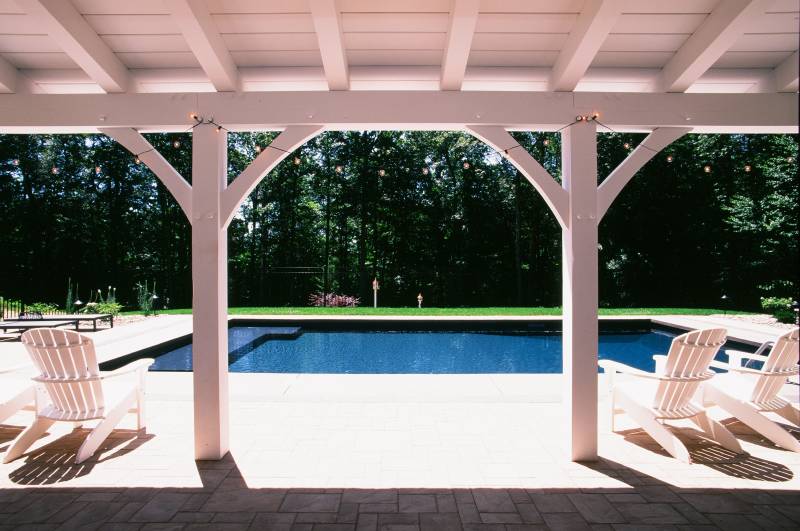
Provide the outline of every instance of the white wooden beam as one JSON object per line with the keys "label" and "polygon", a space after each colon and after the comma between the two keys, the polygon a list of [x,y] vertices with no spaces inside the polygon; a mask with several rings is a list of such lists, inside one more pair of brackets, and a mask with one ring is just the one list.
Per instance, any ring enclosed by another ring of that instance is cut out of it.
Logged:
{"label": "white wooden beam", "polygon": [[252,161],[248,167],[233,180],[223,192],[221,203],[221,214],[223,227],[227,227],[241,204],[262,179],[275,167],[293,151],[318,134],[325,128],[320,125],[311,125],[307,126],[289,126],[282,132]]}
{"label": "white wooden beam", "polygon": [[341,16],[336,4],[336,0],[309,0],[310,7],[329,90],[348,90],[350,85],[348,69],[348,63],[342,35]]}
{"label": "white wooden beam", "polygon": [[776,87],[779,92],[798,92],[798,64],[800,61],[799,53],[797,51],[776,67],[774,73],[775,77]]}
{"label": "white wooden beam", "polygon": [[664,67],[656,88],[662,92],[684,92],[708,70],[735,42],[744,32],[749,22],[766,11],[772,0],[725,0],[719,2],[717,6],[696,31],[681,47]]}
{"label": "white wooden beam", "polygon": [[100,128],[99,131],[115,140],[133,154],[152,171],[168,190],[180,206],[190,223],[192,222],[192,191],[191,186],[153,146],[137,131],[131,128]]}
{"label": "white wooden beam", "polygon": [[207,8],[205,0],[165,0],[167,7],[182,33],[189,47],[214,86],[219,91],[227,92],[239,90],[239,79],[237,67],[229,51],[216,28]]}
{"label": "white wooden beam", "polygon": [[624,0],[587,0],[580,15],[577,20],[554,65],[549,80],[549,89],[555,91],[573,91],[586,72],[600,48],[621,14],[625,4]]}
{"label": "white wooden beam", "polygon": [[603,123],[617,131],[632,132],[649,132],[658,127],[692,127],[696,133],[796,133],[798,124],[798,99],[795,94],[691,94],[567,92],[391,91],[319,91],[315,92],[286,92],[66,95],[0,94],[0,133],[56,133],[95,132],[102,127],[133,127],[142,132],[167,131],[184,132],[195,123],[188,114],[198,112],[235,131],[282,130],[291,125],[325,125],[327,130],[461,130],[468,124],[502,126],[509,130],[555,131],[572,122],[577,114],[601,113]]}
{"label": "white wooden beam", "polygon": [[76,63],[106,92],[125,92],[129,84],[129,73],[125,66],[95,32],[69,0],[16,0],[17,4],[30,16],[34,18],[41,30],[49,35],[70,58]]}
{"label": "white wooden beam", "polygon": [[521,172],[543,198],[563,229],[567,227],[569,210],[569,201],[567,192],[558,184],[542,165],[529,154],[503,127],[495,126],[467,125],[466,130],[505,157]]}
{"label": "white wooden beam", "polygon": [[569,199],[568,229],[562,226],[562,293],[563,339],[562,354],[565,389],[563,394],[567,431],[567,451],[571,461],[595,461],[598,454],[598,283],[598,264],[597,173],[596,122],[591,121],[578,123],[562,131],[562,182]]}
{"label": "white wooden beam", "polygon": [[450,22],[445,49],[442,61],[442,68],[440,86],[441,90],[460,90],[464,79],[478,16],[480,0],[453,0],[450,16]]}
{"label": "white wooden beam", "polygon": [[614,169],[598,188],[597,201],[597,216],[598,220],[602,219],[610,206],[625,186],[641,168],[659,152],[676,140],[691,131],[691,128],[657,128],[649,135],[645,139],[641,144],[636,147],[622,163]]}
{"label": "white wooden beam", "polygon": [[6,60],[0,57],[0,92],[5,93],[11,93],[16,92],[19,78],[18,70]]}

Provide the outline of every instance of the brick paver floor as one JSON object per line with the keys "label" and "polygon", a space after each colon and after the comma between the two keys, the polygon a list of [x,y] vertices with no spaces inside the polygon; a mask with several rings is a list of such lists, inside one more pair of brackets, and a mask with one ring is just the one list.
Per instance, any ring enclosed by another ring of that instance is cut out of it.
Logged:
{"label": "brick paver floor", "polygon": [[[740,531],[751,529],[800,528],[800,455],[779,449],[740,424],[726,420],[748,453],[739,456],[698,438],[688,425],[678,430],[696,462],[690,465],[673,460],[645,434],[620,416],[618,433],[610,433],[606,411],[601,409],[598,463],[571,463],[564,455],[563,409],[560,404],[504,403],[374,403],[335,401],[276,403],[256,399],[231,403],[231,453],[219,462],[194,462],[192,450],[192,407],[189,398],[159,396],[156,386],[149,405],[149,427],[147,435],[131,430],[132,419],[127,419],[93,458],[78,466],[72,462],[86,431],[60,425],[19,460],[0,466],[0,530],[269,530],[345,531],[350,530],[557,530],[720,529]],[[0,426],[0,457],[31,416],[25,411]],[[178,374],[168,385],[174,389],[186,384]]]}

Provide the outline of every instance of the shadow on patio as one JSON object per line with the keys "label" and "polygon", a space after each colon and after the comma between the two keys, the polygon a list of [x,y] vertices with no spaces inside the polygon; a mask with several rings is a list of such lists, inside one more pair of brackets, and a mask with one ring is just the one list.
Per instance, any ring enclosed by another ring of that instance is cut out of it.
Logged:
{"label": "shadow on patio", "polygon": [[[73,529],[151,529],[147,524],[168,524],[157,529],[202,529],[333,530],[392,529],[452,530],[601,529],[639,529],[657,525],[659,529],[711,529],[793,527],[800,525],[800,492],[774,489],[681,489],[607,458],[584,466],[621,482],[621,488],[501,489],[422,489],[250,488],[234,457],[229,454],[219,462],[197,462],[197,471],[203,487],[191,488],[127,488],[124,483],[117,487],[57,487],[52,484],[88,474],[98,461],[94,458],[81,466],[70,464],[79,443],[79,433],[72,432],[24,458],[9,478],[26,487],[15,489],[0,489],[0,529],[28,528],[32,524]],[[748,477],[756,481],[779,482],[791,477],[791,471],[781,465],[749,456],[733,458],[701,446],[692,451],[697,460],[737,477]],[[136,432],[123,430],[105,444],[100,461],[108,461],[147,442],[149,438],[135,439]]]}

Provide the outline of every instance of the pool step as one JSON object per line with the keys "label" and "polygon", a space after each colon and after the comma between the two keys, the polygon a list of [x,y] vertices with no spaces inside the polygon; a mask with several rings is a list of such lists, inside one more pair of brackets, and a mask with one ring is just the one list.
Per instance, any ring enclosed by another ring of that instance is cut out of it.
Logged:
{"label": "pool step", "polygon": [[262,338],[266,339],[297,339],[302,333],[301,327],[264,327],[260,329],[264,331]]}

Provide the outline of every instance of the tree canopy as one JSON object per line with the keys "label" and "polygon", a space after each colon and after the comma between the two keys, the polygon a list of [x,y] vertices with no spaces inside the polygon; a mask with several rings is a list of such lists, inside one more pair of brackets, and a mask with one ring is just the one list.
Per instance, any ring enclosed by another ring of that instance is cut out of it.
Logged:
{"label": "tree canopy", "polygon": [[[559,306],[561,295],[560,228],[544,202],[509,162],[469,135],[456,132],[361,132],[325,132],[286,158],[250,195],[229,227],[229,305],[307,305],[309,293],[326,289],[371,300],[371,280],[379,278],[381,305],[411,306],[421,291],[429,306]],[[786,135],[687,135],[653,158],[624,189],[600,225],[600,306],[719,306],[723,294],[732,308],[754,309],[763,295],[793,296],[798,282],[798,220],[797,137]],[[116,286],[118,300],[133,305],[135,284],[156,281],[158,294],[174,308],[191,305],[190,226],[176,202],[145,166],[112,140],[102,135],[1,135],[0,140],[0,201],[4,222],[0,237],[0,296],[63,304],[68,278],[79,285],[78,296],[88,297],[89,290]],[[644,134],[599,134],[598,161],[600,182],[644,138]],[[271,133],[229,134],[229,176],[236,176],[275,135]],[[560,140],[558,134],[514,133],[521,145],[559,179]],[[191,172],[191,134],[151,134],[147,139],[188,179]]]}

